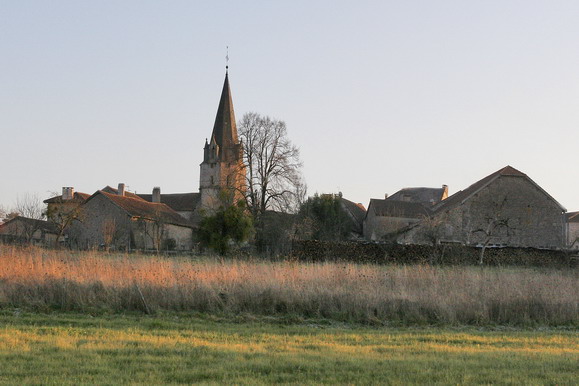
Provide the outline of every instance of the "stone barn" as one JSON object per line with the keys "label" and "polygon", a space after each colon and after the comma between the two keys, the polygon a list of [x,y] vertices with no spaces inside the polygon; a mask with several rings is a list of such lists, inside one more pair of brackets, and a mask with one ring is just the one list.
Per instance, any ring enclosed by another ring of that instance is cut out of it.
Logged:
{"label": "stone barn", "polygon": [[433,207],[429,219],[409,229],[397,241],[404,243],[430,243],[432,234],[438,234],[439,241],[475,246],[516,247],[531,247],[545,249],[558,249],[566,247],[565,210],[555,199],[524,173],[510,166],[507,166],[476,182],[467,188],[454,194]]}

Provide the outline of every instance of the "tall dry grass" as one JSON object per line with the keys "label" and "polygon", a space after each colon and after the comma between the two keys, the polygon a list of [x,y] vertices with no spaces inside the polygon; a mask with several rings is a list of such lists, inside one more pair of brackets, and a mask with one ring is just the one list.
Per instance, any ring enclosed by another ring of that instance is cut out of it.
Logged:
{"label": "tall dry grass", "polygon": [[531,269],[527,268],[507,269],[468,267],[396,266],[363,265],[347,263],[311,263],[244,261],[210,259],[194,260],[130,255],[108,255],[92,252],[80,253],[0,246],[0,307],[21,308],[44,311],[59,310],[86,312],[160,311],[203,312],[230,315],[245,313],[264,315],[287,315],[310,318],[324,317],[339,320],[362,322],[497,324],[579,325],[579,276],[577,270]]}

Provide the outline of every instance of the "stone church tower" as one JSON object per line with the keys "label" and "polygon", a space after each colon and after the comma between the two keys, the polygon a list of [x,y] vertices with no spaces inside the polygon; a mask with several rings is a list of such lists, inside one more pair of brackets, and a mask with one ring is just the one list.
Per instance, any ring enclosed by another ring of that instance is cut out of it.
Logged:
{"label": "stone church tower", "polygon": [[228,76],[227,71],[210,142],[205,141],[203,161],[200,165],[200,192],[201,196],[200,205],[203,210],[215,210],[221,205],[236,202],[242,198],[245,191],[245,169],[243,165],[243,157],[242,144],[238,139],[236,124]]}

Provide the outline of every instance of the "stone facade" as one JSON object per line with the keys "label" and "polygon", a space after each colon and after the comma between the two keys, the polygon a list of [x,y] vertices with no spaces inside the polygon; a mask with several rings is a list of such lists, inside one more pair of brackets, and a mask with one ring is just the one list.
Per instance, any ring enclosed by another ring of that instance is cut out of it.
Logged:
{"label": "stone facade", "polygon": [[85,202],[82,208],[84,220],[75,222],[70,232],[71,238],[71,245],[84,249],[91,249],[103,247],[120,250],[145,249],[160,249],[169,248],[168,241],[171,240],[170,248],[178,250],[191,250],[193,245],[192,227],[179,215],[163,203],[150,203],[138,197],[129,197],[98,191]]}
{"label": "stone facade", "polygon": [[566,244],[564,208],[539,186],[526,175],[511,167],[506,167],[446,199],[434,207],[428,223],[426,221],[409,229],[399,237],[399,242],[408,243],[429,243],[434,233],[440,242],[458,243],[475,246],[520,247],[529,247],[549,249],[557,249],[564,248]]}

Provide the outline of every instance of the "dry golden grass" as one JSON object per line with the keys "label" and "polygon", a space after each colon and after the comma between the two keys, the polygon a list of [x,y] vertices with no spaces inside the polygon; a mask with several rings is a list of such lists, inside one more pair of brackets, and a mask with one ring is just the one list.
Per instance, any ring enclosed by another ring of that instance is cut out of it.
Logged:
{"label": "dry golden grass", "polygon": [[526,324],[553,325],[579,325],[579,278],[577,270],[532,269],[528,268],[505,269],[469,267],[395,266],[364,265],[347,263],[308,263],[205,259],[198,260],[131,255],[111,255],[93,252],[80,253],[0,246],[0,306],[44,311],[61,310],[88,312],[159,311],[204,312],[234,315],[241,313],[329,319],[375,323]]}

